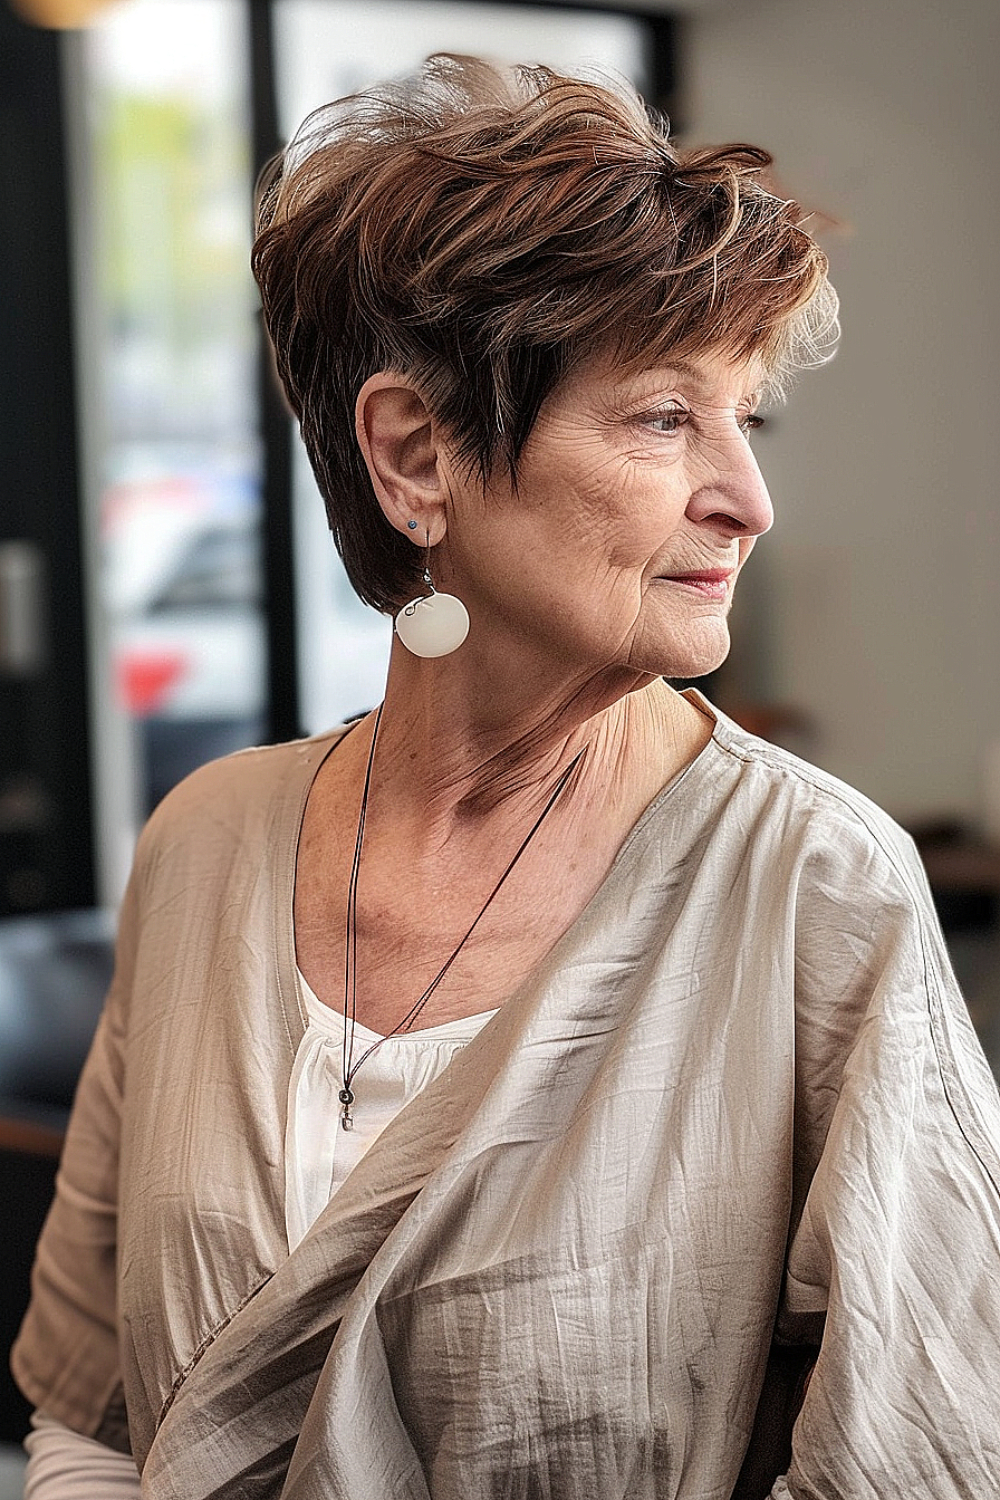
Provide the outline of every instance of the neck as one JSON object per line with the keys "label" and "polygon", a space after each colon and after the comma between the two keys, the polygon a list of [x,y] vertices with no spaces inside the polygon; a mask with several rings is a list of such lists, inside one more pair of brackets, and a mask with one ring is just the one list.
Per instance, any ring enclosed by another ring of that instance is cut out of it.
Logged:
{"label": "neck", "polygon": [[515,682],[495,670],[484,672],[457,657],[419,661],[394,642],[379,736],[378,777],[382,806],[391,800],[397,817],[412,811],[424,828],[477,818],[506,804],[515,810],[546,797],[554,781],[582,750],[586,751],[570,790],[606,798],[629,779],[634,767],[661,764],[664,781],[690,757],[709,734],[703,716],[658,678],[615,670],[547,684]]}

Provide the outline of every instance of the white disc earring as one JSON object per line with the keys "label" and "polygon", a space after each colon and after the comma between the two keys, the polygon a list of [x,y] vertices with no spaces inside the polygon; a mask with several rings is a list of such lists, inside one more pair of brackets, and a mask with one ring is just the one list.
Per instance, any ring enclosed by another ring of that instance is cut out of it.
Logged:
{"label": "white disc earring", "polygon": [[427,659],[442,657],[455,651],[466,639],[470,626],[470,619],[465,605],[455,595],[436,592],[429,569],[429,557],[430,547],[428,538],[427,561],[423,573],[423,580],[429,590],[428,594],[410,601],[397,613],[394,623],[396,633],[403,644],[412,654]]}
{"label": "white disc earring", "polygon": [[463,603],[455,596],[434,591],[429,595],[411,601],[395,616],[395,630],[403,645],[413,654],[422,658],[438,658],[452,653],[465,641],[470,625],[469,615]]}

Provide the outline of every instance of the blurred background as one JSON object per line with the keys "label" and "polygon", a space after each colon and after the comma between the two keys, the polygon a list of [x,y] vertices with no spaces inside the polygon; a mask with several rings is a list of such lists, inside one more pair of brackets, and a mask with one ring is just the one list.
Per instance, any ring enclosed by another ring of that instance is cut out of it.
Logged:
{"label": "blurred background", "polygon": [[[1000,9],[995,0],[647,0],[633,4],[483,3],[473,0],[0,0],[0,1188],[10,1220],[0,1344],[13,1336],[72,1088],[109,972],[114,917],[140,822],[173,783],[202,761],[248,744],[317,731],[380,700],[390,626],[355,601],[343,576],[301,448],[271,382],[248,260],[254,175],[313,107],[449,49],[628,75],[689,141],[750,140],[774,151],[780,187],[813,207],[843,305],[844,344],[832,366],[808,375],[755,441],[779,517],[740,584],[731,659],[705,688],[725,710],[871,794],[918,836],[970,1008],[995,1067],[1000,1065],[1000,587],[999,300],[997,294]],[[19,1438],[26,1412],[0,1372],[0,1438]]]}

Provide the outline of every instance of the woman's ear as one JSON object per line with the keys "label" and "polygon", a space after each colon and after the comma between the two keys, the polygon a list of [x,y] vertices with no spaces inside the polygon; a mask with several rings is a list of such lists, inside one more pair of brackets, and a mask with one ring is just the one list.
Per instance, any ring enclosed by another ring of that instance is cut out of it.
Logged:
{"label": "woman's ear", "polygon": [[434,545],[443,538],[446,527],[447,488],[442,476],[436,422],[417,388],[398,372],[384,371],[371,376],[359,391],[355,412],[357,436],[381,510],[396,529],[412,535],[417,546]]}

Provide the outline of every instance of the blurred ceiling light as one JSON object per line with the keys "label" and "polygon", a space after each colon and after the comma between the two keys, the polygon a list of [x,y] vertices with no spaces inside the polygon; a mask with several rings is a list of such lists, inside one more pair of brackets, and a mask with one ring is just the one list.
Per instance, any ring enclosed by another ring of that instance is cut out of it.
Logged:
{"label": "blurred ceiling light", "polygon": [[85,26],[115,0],[10,0],[11,6],[25,21],[38,26],[56,29],[74,29]]}

